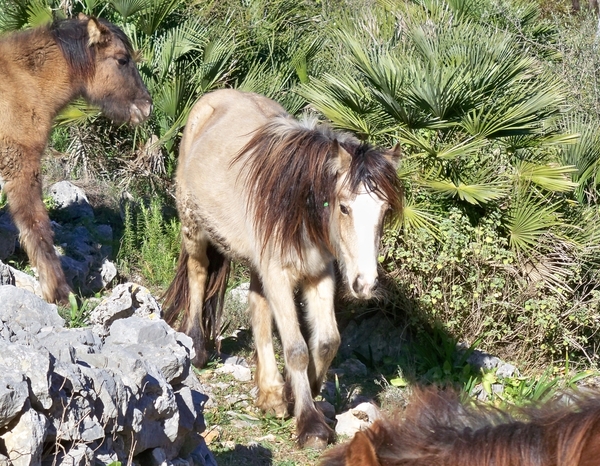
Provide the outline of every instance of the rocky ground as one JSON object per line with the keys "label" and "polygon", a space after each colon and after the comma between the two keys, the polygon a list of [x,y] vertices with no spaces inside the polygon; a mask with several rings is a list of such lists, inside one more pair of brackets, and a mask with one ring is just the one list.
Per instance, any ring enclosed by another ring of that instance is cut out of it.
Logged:
{"label": "rocky ground", "polygon": [[[116,267],[112,260],[113,228],[96,218],[83,191],[67,181],[50,186],[51,203],[61,221],[53,225],[69,284],[86,295],[105,290],[85,320],[75,323],[83,328],[69,328],[53,306],[42,301],[35,277],[0,262],[0,359],[0,465],[72,465],[132,463],[142,465],[290,465],[317,464],[320,453],[296,448],[293,419],[279,419],[263,415],[254,406],[256,391],[253,382],[254,366],[251,333],[244,327],[224,335],[221,352],[201,372],[189,367],[193,350],[188,337],[171,329],[161,318],[160,303],[146,288],[134,283],[115,285]],[[374,313],[367,318],[344,318],[341,346],[317,403],[342,441],[379,418],[381,409],[393,410],[404,402],[403,388],[390,397],[389,383],[380,376],[382,367],[395,365],[397,353],[405,350],[403,329],[395,327],[383,313]],[[0,211],[0,260],[12,256],[18,244],[18,233],[7,214]],[[477,350],[469,357],[472,367],[497,367],[510,376],[517,369]],[[247,283],[229,292],[228,305],[241,310],[245,306]]]}

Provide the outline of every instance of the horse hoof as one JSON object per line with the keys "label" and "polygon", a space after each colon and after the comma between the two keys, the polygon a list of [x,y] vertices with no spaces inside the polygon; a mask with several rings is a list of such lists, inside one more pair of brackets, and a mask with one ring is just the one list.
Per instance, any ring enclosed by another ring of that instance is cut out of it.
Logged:
{"label": "horse hoof", "polygon": [[324,439],[320,437],[314,436],[308,436],[304,441],[299,443],[302,448],[318,450],[323,450],[327,447],[328,443],[328,439]]}
{"label": "horse hoof", "polygon": [[305,429],[301,429],[298,438],[298,442],[301,448],[308,448],[318,450],[322,450],[326,448],[328,444],[334,440],[334,431],[330,428],[323,421],[320,423],[308,424]]}
{"label": "horse hoof", "polygon": [[279,418],[287,418],[289,415],[289,406],[282,394],[283,390],[282,386],[272,388],[259,390],[259,394],[255,404],[264,412],[268,414],[273,415]]}

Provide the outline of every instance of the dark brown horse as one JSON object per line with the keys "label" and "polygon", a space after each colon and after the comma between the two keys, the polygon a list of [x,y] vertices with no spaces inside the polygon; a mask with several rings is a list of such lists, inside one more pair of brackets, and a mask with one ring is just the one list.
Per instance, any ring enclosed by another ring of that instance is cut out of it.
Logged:
{"label": "dark brown horse", "polygon": [[489,407],[467,405],[460,402],[457,394],[449,391],[430,390],[417,392],[402,418],[376,421],[369,429],[357,433],[350,442],[336,447],[324,455],[320,466],[591,466],[600,464],[600,394],[590,395],[574,393],[569,396],[570,404],[556,401],[534,408],[516,410],[510,413]]}
{"label": "dark brown horse", "polygon": [[53,231],[42,200],[40,164],[42,155],[50,133],[53,120],[59,111],[75,98],[82,97],[91,103],[100,107],[105,115],[115,121],[137,124],[148,118],[152,107],[151,98],[141,79],[132,56],[133,52],[130,42],[119,28],[103,20],[80,15],[77,19],[57,21],[48,26],[9,34],[0,39],[0,176],[5,182],[4,188],[12,217],[20,232],[21,241],[32,263],[37,269],[43,294],[48,301],[67,301],[69,289],[57,254],[53,245]]}
{"label": "dark brown horse", "polygon": [[[231,257],[246,261],[252,267],[249,304],[257,356],[256,380],[259,390],[257,405],[264,410],[285,416],[292,404],[300,444],[320,448],[326,446],[331,434],[323,416],[314,406],[313,396],[319,393],[323,379],[340,343],[334,310],[334,260],[339,264],[350,292],[357,298],[370,298],[377,283],[377,254],[383,221],[387,211],[400,209],[400,185],[396,172],[400,150],[381,150],[361,143],[354,137],[313,121],[299,121],[293,118],[277,103],[263,96],[231,90],[220,90],[203,96],[191,111],[180,147],[177,174],[177,205],[182,224],[183,245],[176,278],[166,294],[166,320],[179,327],[194,339],[197,356],[193,363],[200,365],[206,361],[205,332],[218,329],[211,297],[222,297],[226,266]],[[272,341],[273,320],[277,326],[283,345],[288,391],[278,368]],[[301,291],[304,303],[300,317],[295,302],[295,290]]]}

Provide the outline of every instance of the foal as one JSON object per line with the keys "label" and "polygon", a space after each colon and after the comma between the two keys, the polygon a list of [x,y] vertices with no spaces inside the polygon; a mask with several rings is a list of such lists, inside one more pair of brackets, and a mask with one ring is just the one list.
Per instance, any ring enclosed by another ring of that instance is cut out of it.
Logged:
{"label": "foal", "polygon": [[567,405],[554,402],[536,408],[519,410],[514,417],[507,412],[484,406],[468,406],[460,402],[456,393],[431,389],[417,392],[402,418],[376,421],[369,429],[357,433],[350,442],[336,447],[324,455],[320,466],[591,466],[600,464],[600,397],[572,393],[573,405]]}
{"label": "foal", "polygon": [[37,268],[44,298],[49,301],[67,301],[70,290],[61,267],[60,260],[53,246],[53,233],[47,212],[42,201],[41,158],[51,130],[53,120],[60,110],[73,100],[80,97],[101,108],[106,116],[117,122],[141,123],[150,115],[152,104],[151,98],[141,79],[132,56],[132,46],[122,30],[103,20],[81,15],[76,19],[57,21],[48,26],[13,33],[0,38],[0,178],[5,181],[4,187],[11,215],[20,232],[20,239],[33,265]]}
{"label": "foal", "polygon": [[[249,305],[257,355],[256,379],[259,390],[257,405],[264,410],[284,416],[293,405],[300,445],[323,448],[332,435],[323,416],[314,406],[313,396],[317,394],[340,342],[334,311],[335,261],[339,264],[350,292],[357,298],[370,299],[377,282],[377,254],[383,222],[388,210],[400,210],[400,185],[396,172],[400,150],[381,150],[362,143],[352,136],[313,122],[295,120],[277,103],[263,96],[228,89],[212,92],[202,97],[190,112],[180,147],[177,174],[177,204],[182,226],[182,248],[176,277],[166,294],[165,319],[192,337],[196,351],[195,364],[202,365],[206,360],[205,340],[219,329],[212,297],[222,298],[226,283],[226,268],[230,258],[246,261],[251,270]],[[273,322],[277,325],[282,342],[287,380],[280,375],[273,348]],[[295,301],[295,291],[301,292],[305,305],[298,310]]]}

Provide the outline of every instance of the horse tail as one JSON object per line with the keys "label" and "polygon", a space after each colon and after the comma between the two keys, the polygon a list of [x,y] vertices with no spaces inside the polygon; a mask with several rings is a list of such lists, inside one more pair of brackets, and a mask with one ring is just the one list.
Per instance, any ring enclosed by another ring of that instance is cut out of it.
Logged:
{"label": "horse tail", "polygon": [[201,327],[190,321],[190,296],[188,264],[189,254],[183,245],[180,254],[174,279],[163,296],[163,313],[165,321],[172,327],[184,330],[194,341],[196,356],[192,362],[195,366],[200,367],[206,363],[209,355],[207,351],[213,349],[220,350],[220,343],[218,339],[223,311],[225,293],[230,271],[230,261],[213,246],[209,244],[206,252],[209,263],[207,273],[206,292],[202,310],[202,323]]}
{"label": "horse tail", "polygon": [[187,266],[189,254],[182,244],[181,252],[179,257],[175,276],[167,290],[163,295],[163,314],[164,320],[174,329],[181,314],[184,313],[184,321],[189,310],[190,302],[188,272]]}
{"label": "horse tail", "polygon": [[217,338],[219,335],[221,327],[221,320],[223,312],[225,298],[225,294],[230,272],[230,260],[211,244],[209,244],[207,250],[207,255],[209,263],[207,274],[206,295],[203,308],[203,325],[205,333],[218,352],[220,349],[220,342]]}

